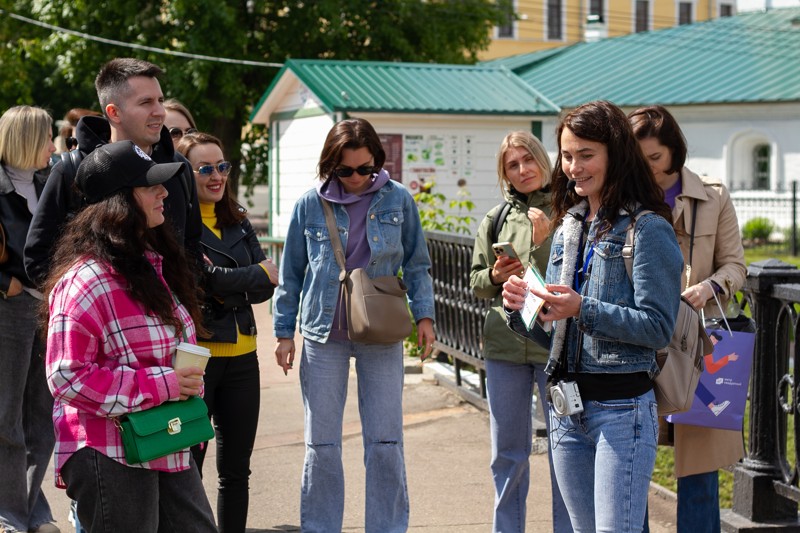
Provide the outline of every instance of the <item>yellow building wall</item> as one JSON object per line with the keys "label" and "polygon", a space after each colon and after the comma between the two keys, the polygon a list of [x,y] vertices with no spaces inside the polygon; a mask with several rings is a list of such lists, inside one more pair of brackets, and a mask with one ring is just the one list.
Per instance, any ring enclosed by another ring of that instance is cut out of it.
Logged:
{"label": "yellow building wall", "polygon": [[[547,0],[516,0],[515,11],[520,17],[515,23],[513,38],[497,38],[496,28],[492,30],[492,42],[487,50],[479,54],[480,60],[485,60],[538,51],[573,44],[584,40],[589,0],[562,0],[562,40],[547,40],[547,15],[546,10]],[[605,0],[605,22],[608,37],[616,37],[633,33],[635,28],[635,10],[636,0]],[[656,30],[678,25],[679,0],[650,0],[650,29]],[[718,17],[718,0],[694,0],[693,5],[693,23]]]}

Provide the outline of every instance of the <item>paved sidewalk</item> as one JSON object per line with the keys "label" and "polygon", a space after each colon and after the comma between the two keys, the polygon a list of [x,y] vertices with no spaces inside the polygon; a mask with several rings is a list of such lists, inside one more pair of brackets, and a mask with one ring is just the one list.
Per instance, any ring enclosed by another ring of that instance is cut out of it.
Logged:
{"label": "paved sidewalk", "polygon": [[[490,444],[487,414],[467,403],[437,383],[431,369],[419,372],[417,360],[409,360],[406,365],[418,373],[407,373],[404,393],[405,449],[411,510],[409,532],[484,533],[491,531],[493,488],[489,467]],[[260,423],[251,466],[252,471],[248,531],[252,533],[299,531],[299,495],[304,453],[303,410],[297,371],[299,364],[286,377],[275,364],[271,320],[267,306],[257,306],[262,389]],[[344,419],[343,456],[346,480],[344,532],[363,531],[364,507],[364,473],[354,371],[351,376]],[[551,532],[549,479],[546,454],[531,455],[531,489],[528,499],[527,532],[532,533]],[[675,500],[651,489],[650,498],[651,532],[666,533],[675,530]],[[64,492],[53,487],[52,468],[43,484],[61,531],[73,531],[67,520],[69,502]],[[214,509],[216,498],[215,448],[212,442],[206,462],[205,484]]]}

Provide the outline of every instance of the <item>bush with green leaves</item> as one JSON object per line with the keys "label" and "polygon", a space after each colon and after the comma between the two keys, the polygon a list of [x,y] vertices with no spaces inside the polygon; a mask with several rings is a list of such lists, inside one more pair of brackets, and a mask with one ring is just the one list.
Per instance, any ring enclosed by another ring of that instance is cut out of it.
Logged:
{"label": "bush with green leaves", "polygon": [[775,230],[775,226],[772,221],[765,217],[756,217],[746,222],[742,229],[742,237],[744,241],[756,243],[764,243],[768,241],[770,236]]}
{"label": "bush with green leaves", "polygon": [[419,211],[423,230],[432,230],[460,234],[471,235],[471,225],[477,220],[469,214],[476,206],[471,200],[469,191],[464,187],[459,188],[456,199],[449,201],[449,209],[457,211],[458,214],[447,214],[443,207],[447,202],[446,196],[440,192],[434,192],[435,181],[429,181],[422,184],[418,193],[413,195]]}

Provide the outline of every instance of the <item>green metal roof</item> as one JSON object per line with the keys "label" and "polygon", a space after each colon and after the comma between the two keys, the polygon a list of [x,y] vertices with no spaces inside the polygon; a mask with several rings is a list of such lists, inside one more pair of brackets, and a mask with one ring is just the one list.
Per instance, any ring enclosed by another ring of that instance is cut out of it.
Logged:
{"label": "green metal roof", "polygon": [[264,94],[251,115],[251,120],[264,113],[258,113],[268,101],[273,90],[284,76],[294,75],[320,100],[327,111],[459,114],[512,115],[553,115],[560,111],[555,105],[505,67],[493,66],[439,65],[441,64],[291,59],[287,61]]}
{"label": "green metal roof", "polygon": [[656,103],[667,105],[711,104],[751,102],[800,102],[800,7],[750,13],[656,31],[634,34],[487,62],[485,66],[506,66],[558,105],[567,108],[597,99],[608,99],[621,106],[635,106]]}

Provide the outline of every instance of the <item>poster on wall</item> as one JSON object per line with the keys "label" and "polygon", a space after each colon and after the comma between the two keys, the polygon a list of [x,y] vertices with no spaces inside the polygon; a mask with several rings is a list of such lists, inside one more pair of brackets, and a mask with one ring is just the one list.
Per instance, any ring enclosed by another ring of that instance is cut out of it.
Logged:
{"label": "poster on wall", "polygon": [[386,158],[383,167],[389,174],[391,178],[399,182],[403,183],[403,136],[400,134],[379,134],[378,136],[386,154]]}
{"label": "poster on wall", "polygon": [[412,192],[416,192],[425,185],[436,182],[452,184],[460,186],[466,185],[472,178],[474,170],[474,135],[403,135],[403,180]]}

